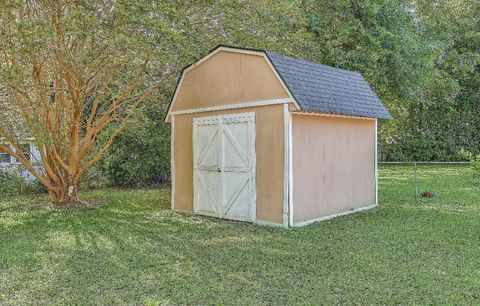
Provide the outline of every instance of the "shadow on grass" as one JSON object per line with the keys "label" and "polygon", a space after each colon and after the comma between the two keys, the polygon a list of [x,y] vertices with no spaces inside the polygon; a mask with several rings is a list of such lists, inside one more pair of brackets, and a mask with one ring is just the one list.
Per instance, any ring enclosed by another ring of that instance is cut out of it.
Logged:
{"label": "shadow on grass", "polygon": [[[414,205],[390,205],[303,228],[287,230],[178,214],[167,210],[169,195],[166,191],[110,191],[86,194],[90,198],[104,198],[108,203],[104,206],[60,210],[50,209],[21,210],[19,206],[0,203],[2,218],[0,222],[0,303],[15,304],[35,303],[46,304],[72,303],[129,304],[156,301],[160,303],[191,304],[219,303],[226,304],[358,303],[363,304],[379,303],[474,302],[478,297],[479,279],[476,275],[480,262],[478,213],[460,214],[438,211],[432,212]],[[18,218],[18,223],[3,222],[9,218]]]}

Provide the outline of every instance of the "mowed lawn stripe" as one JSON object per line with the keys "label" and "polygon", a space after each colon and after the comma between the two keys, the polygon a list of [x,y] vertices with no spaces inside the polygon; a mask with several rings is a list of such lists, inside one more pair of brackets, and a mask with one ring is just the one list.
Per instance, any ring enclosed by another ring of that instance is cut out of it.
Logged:
{"label": "mowed lawn stripe", "polygon": [[[427,202],[420,205],[404,200],[409,196],[401,195],[399,200],[386,199],[374,210],[342,217],[303,228],[287,229],[265,227],[198,216],[185,215],[169,211],[169,190],[106,190],[82,192],[83,199],[103,202],[96,206],[59,209],[47,205],[45,196],[14,197],[0,200],[0,304],[169,304],[413,304],[477,304],[480,300],[480,198],[470,194],[468,203]],[[394,184],[381,181],[381,196],[386,196],[389,188],[399,188]]]}

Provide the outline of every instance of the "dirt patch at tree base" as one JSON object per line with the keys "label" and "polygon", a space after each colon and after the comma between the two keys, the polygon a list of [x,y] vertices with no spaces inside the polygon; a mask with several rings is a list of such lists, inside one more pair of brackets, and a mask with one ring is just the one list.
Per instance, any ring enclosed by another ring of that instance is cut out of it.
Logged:
{"label": "dirt patch at tree base", "polygon": [[76,202],[64,203],[60,204],[56,203],[50,203],[51,207],[55,209],[66,209],[75,208],[90,207],[101,206],[106,205],[106,201],[102,200],[91,200],[87,201],[81,200]]}

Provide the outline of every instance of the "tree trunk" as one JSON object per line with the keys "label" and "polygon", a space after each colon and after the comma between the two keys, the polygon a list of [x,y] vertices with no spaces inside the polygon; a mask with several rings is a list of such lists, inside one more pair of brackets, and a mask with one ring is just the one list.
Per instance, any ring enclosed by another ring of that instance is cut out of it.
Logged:
{"label": "tree trunk", "polygon": [[55,190],[50,190],[49,193],[50,198],[54,203],[58,205],[62,205],[70,203],[75,203],[80,201],[78,194],[78,186],[75,184],[73,184],[69,186],[60,186]]}

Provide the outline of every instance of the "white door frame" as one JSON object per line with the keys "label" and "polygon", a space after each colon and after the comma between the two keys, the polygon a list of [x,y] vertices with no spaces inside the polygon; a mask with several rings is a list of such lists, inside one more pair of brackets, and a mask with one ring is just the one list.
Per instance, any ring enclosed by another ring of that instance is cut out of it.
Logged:
{"label": "white door frame", "polygon": [[[220,204],[222,203],[222,190],[220,187],[221,178],[219,178],[219,189],[220,194],[216,199],[216,203],[214,203],[218,206],[214,209],[219,213],[211,213],[200,209],[198,195],[199,197],[199,193],[195,191],[199,189],[199,179],[197,165],[198,152],[196,152],[196,148],[198,148],[197,142],[199,138],[197,126],[205,125],[216,126],[217,129],[213,137],[219,137],[219,120],[217,117],[206,117],[202,118],[194,118],[193,121],[192,135],[193,141],[192,154],[193,152],[193,186],[194,208],[194,212],[199,214],[216,217],[221,217],[222,213]],[[217,144],[217,153],[220,157],[220,144]],[[221,169],[221,160],[218,160],[218,169]],[[210,171],[215,172],[218,170],[216,169],[210,169]],[[220,137],[218,140],[218,143],[220,141]]]}
{"label": "white door frame", "polygon": [[[238,113],[226,115],[221,115],[193,118],[193,155],[194,160],[193,175],[194,212],[200,214],[234,220],[250,222],[256,222],[256,154],[255,141],[256,137],[255,132],[255,112],[249,112],[247,113]],[[225,199],[225,156],[224,125],[235,121],[242,122],[249,122],[248,127],[248,133],[251,145],[248,149],[248,155],[250,159],[251,173],[252,176],[249,183],[250,193],[253,199],[250,199],[249,218],[233,218],[231,217],[225,218],[225,213],[223,212]],[[210,124],[214,123],[218,126],[219,148],[218,156],[220,157],[219,164],[219,195],[217,200],[220,207],[220,211],[219,215],[213,214],[199,210],[198,193],[195,191],[198,190],[198,173],[195,149],[197,145],[198,134],[197,126],[203,124]]]}

